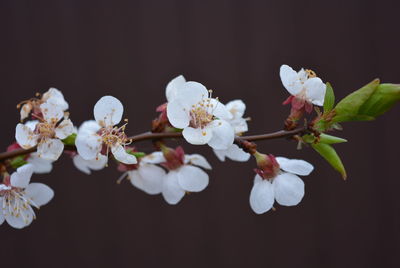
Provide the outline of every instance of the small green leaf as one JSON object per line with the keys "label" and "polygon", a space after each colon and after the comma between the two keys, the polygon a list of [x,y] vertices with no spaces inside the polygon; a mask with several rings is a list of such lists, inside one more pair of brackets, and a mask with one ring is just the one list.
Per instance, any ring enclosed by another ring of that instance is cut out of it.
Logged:
{"label": "small green leaf", "polygon": [[307,143],[317,143],[334,144],[347,142],[347,140],[342,138],[326,134],[322,133],[319,137],[318,139],[312,134],[307,134],[302,137],[303,141],[304,141]]}
{"label": "small green leaf", "polygon": [[326,90],[324,102],[323,109],[324,107],[324,114],[326,114],[330,112],[333,109],[335,101],[335,97],[333,89],[330,83],[328,81],[326,84]]}
{"label": "small green leaf", "polygon": [[317,151],[331,166],[341,174],[344,181],[347,177],[346,171],[342,162],[340,158],[335,150],[331,145],[322,143],[318,143],[316,144],[312,144],[313,149]]}
{"label": "small green leaf", "polygon": [[72,134],[66,138],[61,141],[66,145],[72,146],[75,145],[75,142],[77,134],[75,133]]}
{"label": "small green leaf", "polygon": [[334,144],[347,142],[347,140],[342,138],[326,134],[322,133],[319,138],[319,142],[327,144]]}
{"label": "small green leaf", "polygon": [[334,110],[336,114],[332,121],[335,122],[358,121],[362,121],[367,119],[364,117],[358,117],[360,108],[372,95],[378,87],[379,83],[379,79],[375,79],[375,80],[356,91],[350,94],[340,101],[336,106]]}
{"label": "small green leaf", "polygon": [[25,156],[23,155],[15,157],[11,160],[10,164],[13,169],[16,169],[28,163],[27,162],[26,160],[25,162]]}
{"label": "small green leaf", "polygon": [[400,84],[380,84],[374,93],[360,108],[359,113],[365,115],[376,117],[385,113],[397,103],[400,101]]}

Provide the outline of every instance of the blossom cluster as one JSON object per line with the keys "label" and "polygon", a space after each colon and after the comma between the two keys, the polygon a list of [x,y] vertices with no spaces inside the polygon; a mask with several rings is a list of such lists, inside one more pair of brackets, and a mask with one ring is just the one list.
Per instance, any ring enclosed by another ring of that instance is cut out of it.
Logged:
{"label": "blossom cluster", "polygon": [[[22,228],[28,226],[36,216],[32,207],[38,208],[48,203],[54,196],[53,190],[42,183],[30,183],[31,175],[51,172],[53,162],[59,159],[63,153],[72,160],[77,169],[87,174],[107,167],[111,161],[116,163],[117,168],[122,174],[117,181],[129,180],[133,186],[147,194],[154,195],[161,194],[168,204],[175,205],[188,193],[203,191],[208,186],[210,178],[208,173],[212,168],[207,159],[199,154],[187,154],[182,146],[169,147],[164,139],[150,137],[158,133],[167,136],[177,132],[191,145],[208,145],[222,163],[228,159],[232,161],[245,162],[254,157],[255,161],[253,185],[249,197],[250,208],[259,215],[273,209],[275,201],[281,206],[294,206],[300,203],[305,193],[305,184],[299,176],[308,176],[313,170],[314,166],[303,160],[285,158],[259,152],[256,145],[250,138],[243,136],[249,129],[249,118],[245,117],[246,105],[242,100],[238,99],[224,103],[217,97],[213,97],[214,92],[199,82],[188,81],[181,75],[169,81],[165,89],[166,102],[157,107],[158,117],[152,121],[152,132],[147,135],[153,140],[154,151],[143,152],[133,145],[135,137],[129,137],[125,132],[129,119],[123,119],[124,107],[120,100],[112,96],[104,96],[98,100],[93,109],[94,120],[86,120],[77,128],[70,119],[69,106],[61,92],[55,88],[50,88],[47,92],[19,104],[21,122],[17,124],[15,134],[16,142],[10,145],[7,151],[11,153],[26,150],[0,165],[2,180],[0,187],[0,225],[5,221],[14,228]],[[287,65],[281,65],[280,76],[283,85],[290,95],[284,103],[291,105],[290,113],[285,122],[285,131],[292,131],[301,125],[301,118],[307,118],[314,110],[317,115],[312,121],[301,128],[291,137],[300,145],[309,144],[340,172],[345,175],[340,159],[330,145],[346,140],[324,134],[324,132],[339,127],[338,123],[343,122],[340,103],[333,110],[332,89],[326,84],[311,70],[303,69],[297,72]],[[318,106],[325,108],[323,114]],[[12,168],[16,171],[8,173]]]}

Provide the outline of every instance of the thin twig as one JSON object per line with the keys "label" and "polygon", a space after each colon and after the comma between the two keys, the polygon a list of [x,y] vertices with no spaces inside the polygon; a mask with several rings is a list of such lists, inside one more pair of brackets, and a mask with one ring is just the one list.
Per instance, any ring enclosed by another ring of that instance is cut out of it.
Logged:
{"label": "thin twig", "polygon": [[[283,130],[271,133],[257,135],[245,136],[237,136],[235,141],[255,141],[275,139],[282,138],[291,137],[298,134],[306,132],[306,127],[302,127],[294,130],[289,131]],[[178,132],[170,133],[158,133],[147,132],[130,137],[133,143],[136,142],[148,140],[167,139],[174,139],[183,138],[182,133]],[[0,162],[17,156],[24,155],[31,153],[36,151],[36,146],[28,149],[18,149],[13,151],[0,153]],[[72,146],[68,146],[68,149],[76,149]]]}

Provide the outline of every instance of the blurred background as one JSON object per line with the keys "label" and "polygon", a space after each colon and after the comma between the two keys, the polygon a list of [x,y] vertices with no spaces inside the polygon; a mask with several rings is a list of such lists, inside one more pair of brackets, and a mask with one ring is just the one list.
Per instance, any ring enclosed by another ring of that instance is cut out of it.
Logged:
{"label": "blurred background", "polygon": [[[128,134],[136,134],[149,130],[151,120],[156,116],[155,107],[165,101],[164,87],[175,76],[182,74],[189,80],[199,81],[215,92],[223,102],[239,98],[247,103],[246,115],[252,118],[249,135],[280,130],[290,107],[280,105],[288,96],[279,79],[280,64],[290,64],[295,70],[304,67],[314,70],[325,81],[331,82],[339,99],[377,77],[384,82],[400,83],[399,1],[193,1],[104,1],[41,1],[1,0],[0,5],[0,71],[1,93],[0,103],[2,116],[0,147],[4,150],[12,142],[19,115],[16,104],[52,87],[61,89],[70,105],[71,118],[76,125],[92,117],[93,105],[103,95],[110,94],[121,99],[125,106],[125,117],[129,117]],[[281,140],[259,142],[259,150],[292,158],[302,158],[314,164],[317,169],[309,176],[304,178],[307,193],[298,207],[277,207],[277,211],[259,215],[252,212],[248,201],[253,178],[254,162],[242,163],[232,162],[220,163],[207,147],[184,146],[188,153],[199,151],[205,154],[214,168],[210,173],[210,185],[204,192],[186,196],[178,206],[167,205],[161,196],[150,196],[136,189],[127,180],[117,186],[116,181],[120,175],[113,166],[88,176],[75,169],[69,157],[65,156],[54,165],[54,171],[47,175],[34,175],[33,180],[49,184],[56,192],[55,199],[38,212],[38,219],[28,228],[16,231],[4,223],[0,228],[0,254],[2,266],[13,267],[350,267],[400,267],[398,255],[400,248],[400,177],[397,170],[399,163],[399,106],[374,122],[344,124],[344,131],[335,134],[348,139],[349,143],[336,146],[347,168],[348,180],[344,181],[310,148],[297,152],[295,143]],[[148,141],[137,144],[140,150],[149,152],[153,149]]]}

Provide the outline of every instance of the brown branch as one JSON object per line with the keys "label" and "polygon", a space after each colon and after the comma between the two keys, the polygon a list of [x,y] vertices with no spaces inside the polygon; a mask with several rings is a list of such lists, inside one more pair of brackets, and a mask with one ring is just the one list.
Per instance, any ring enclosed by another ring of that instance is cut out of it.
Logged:
{"label": "brown branch", "polygon": [[[289,131],[283,130],[271,133],[257,135],[245,136],[236,136],[236,142],[247,141],[255,141],[275,139],[282,138],[291,137],[305,132],[307,127],[302,127],[294,130]],[[183,138],[182,133],[178,132],[170,133],[158,133],[147,132],[140,134],[128,138],[132,140],[132,142],[136,142],[148,140],[167,139],[179,138]],[[0,162],[17,156],[24,155],[31,153],[36,151],[36,147],[33,147],[29,149],[18,149],[13,151],[0,153]],[[68,149],[70,149],[71,146],[68,146]],[[73,147],[71,149],[75,148]]]}

